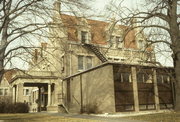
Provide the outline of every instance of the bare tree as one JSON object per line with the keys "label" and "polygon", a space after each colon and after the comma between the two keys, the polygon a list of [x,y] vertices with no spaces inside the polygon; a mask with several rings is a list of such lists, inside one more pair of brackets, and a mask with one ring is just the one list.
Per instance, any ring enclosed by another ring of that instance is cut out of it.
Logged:
{"label": "bare tree", "polygon": [[[5,67],[12,64],[12,59],[15,58],[18,60],[28,61],[26,60],[32,57],[30,55],[34,49],[37,45],[39,41],[48,39],[48,29],[51,25],[49,22],[54,14],[52,14],[56,11],[53,7],[52,3],[54,3],[54,1],[48,0],[1,0],[0,3],[0,82],[2,79],[2,77],[5,71]],[[64,6],[68,10],[69,10],[74,13],[79,9],[82,8],[86,8],[82,1],[83,0],[60,0],[58,1],[65,5]],[[16,69],[16,66],[12,67]],[[54,25],[56,23],[53,23],[53,27]]]}
{"label": "bare tree", "polygon": [[165,51],[169,50],[168,51],[172,52],[172,56],[174,67],[175,73],[174,77],[176,84],[176,98],[175,109],[176,111],[180,111],[180,0],[152,0],[140,1],[138,5],[139,7],[131,9],[126,7],[122,6],[123,0],[120,1],[112,1],[110,5],[108,6],[108,10],[115,15],[116,15],[117,19],[116,23],[119,23],[124,24],[129,26],[131,28],[128,28],[127,33],[132,30],[139,30],[139,32],[143,32],[146,36],[147,46],[152,44],[157,45],[161,47],[162,43],[166,45],[166,49]]}

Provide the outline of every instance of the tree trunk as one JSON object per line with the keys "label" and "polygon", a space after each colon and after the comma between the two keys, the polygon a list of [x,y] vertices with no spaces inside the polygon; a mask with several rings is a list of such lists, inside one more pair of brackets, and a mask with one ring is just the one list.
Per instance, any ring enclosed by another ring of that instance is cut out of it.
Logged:
{"label": "tree trunk", "polygon": [[0,53],[0,83],[1,83],[4,72],[4,55],[3,54],[5,53],[1,52]]}
{"label": "tree trunk", "polygon": [[176,87],[176,96],[175,107],[175,111],[180,111],[180,53],[178,53],[175,57],[174,62],[175,60],[175,65],[174,66],[175,70],[175,74],[176,84],[175,83]]}

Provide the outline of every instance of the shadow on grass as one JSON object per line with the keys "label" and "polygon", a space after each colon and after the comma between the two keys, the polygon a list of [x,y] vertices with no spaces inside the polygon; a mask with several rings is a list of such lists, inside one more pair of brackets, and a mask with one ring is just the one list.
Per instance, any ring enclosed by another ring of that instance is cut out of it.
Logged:
{"label": "shadow on grass", "polygon": [[41,120],[44,120],[45,118],[45,116],[44,115],[40,116],[40,115],[26,114],[8,114],[10,115],[6,114],[4,115],[0,115],[0,122],[29,122],[33,121],[33,122]]}

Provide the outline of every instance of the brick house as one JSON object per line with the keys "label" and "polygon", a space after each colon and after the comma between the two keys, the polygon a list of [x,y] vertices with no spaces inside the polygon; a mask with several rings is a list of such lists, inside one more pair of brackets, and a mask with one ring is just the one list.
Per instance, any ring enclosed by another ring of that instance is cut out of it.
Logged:
{"label": "brick house", "polygon": [[[93,71],[94,67],[98,68],[102,65],[107,64],[107,62],[111,62],[119,64],[123,64],[124,66],[139,65],[146,67],[156,67],[156,62],[155,57],[154,50],[152,46],[146,47],[148,43],[146,42],[145,35],[137,30],[130,31],[125,37],[123,36],[125,31],[129,27],[122,25],[113,25],[113,19],[111,22],[107,22],[89,19],[64,14],[60,13],[60,2],[54,2],[55,9],[59,12],[55,12],[54,15],[53,21],[49,23],[49,35],[54,38],[49,38],[49,41],[45,43],[41,43],[41,49],[35,49],[34,52],[33,57],[31,61],[29,70],[25,73],[20,73],[12,78],[10,81],[13,89],[13,102],[22,102],[25,100],[21,97],[24,89],[29,89],[31,94],[29,96],[29,100],[26,101],[30,103],[31,111],[40,111],[44,110],[57,112],[62,110],[71,111],[71,105],[75,108],[77,108],[73,106],[82,106],[82,104],[76,105],[67,100],[73,99],[77,99],[72,96],[67,91],[72,88],[68,86],[69,78],[73,77],[77,74],[81,74],[81,72],[86,72]],[[103,80],[108,72],[113,72],[112,68],[108,69],[103,69],[104,76],[98,77],[95,71],[91,77],[94,78],[97,83],[101,81],[97,80],[99,79]],[[113,84],[114,75],[112,73],[111,86],[112,95],[114,95],[113,89],[115,88]],[[79,110],[84,108],[83,107],[79,108],[76,110],[71,112],[80,112]],[[81,94],[76,94],[79,100]],[[116,112],[114,107],[110,112]],[[102,109],[101,112],[108,112],[108,111]],[[76,87],[72,87],[76,93]],[[115,106],[116,102],[113,102],[112,106]],[[129,79],[133,78],[129,74]],[[137,109],[134,107],[130,106],[130,108]],[[89,88],[91,85],[89,82]],[[95,86],[93,84],[92,88]],[[114,100],[118,97],[114,98]],[[105,84],[108,85],[109,83]]]}

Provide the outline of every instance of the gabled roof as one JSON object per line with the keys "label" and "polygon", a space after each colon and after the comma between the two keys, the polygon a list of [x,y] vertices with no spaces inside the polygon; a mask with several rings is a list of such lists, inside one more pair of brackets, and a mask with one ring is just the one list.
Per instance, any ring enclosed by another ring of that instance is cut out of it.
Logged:
{"label": "gabled roof", "polygon": [[[87,23],[90,27],[91,37],[91,41],[93,44],[97,44],[106,45],[107,43],[107,37],[108,25],[109,27],[111,23],[109,23],[102,21],[87,19],[86,18]],[[78,23],[81,18],[77,18],[79,17],[63,14],[61,14],[61,18],[63,23],[67,30],[68,35],[68,39],[72,41],[77,41],[75,42],[81,41],[78,38],[77,28],[81,26]],[[124,43],[124,47],[127,48],[132,48],[137,49],[137,45],[135,39],[135,31],[133,30],[126,35]],[[120,30],[121,30],[123,31],[129,27],[122,25],[117,25],[116,27]]]}
{"label": "gabled roof", "polygon": [[3,74],[3,78],[5,78],[10,84],[11,78],[12,80],[13,75],[17,73],[17,70],[8,70],[10,71],[5,71],[4,76]]}

